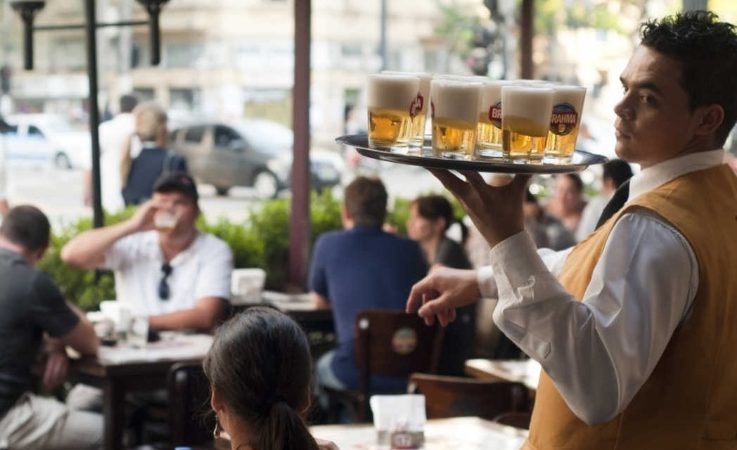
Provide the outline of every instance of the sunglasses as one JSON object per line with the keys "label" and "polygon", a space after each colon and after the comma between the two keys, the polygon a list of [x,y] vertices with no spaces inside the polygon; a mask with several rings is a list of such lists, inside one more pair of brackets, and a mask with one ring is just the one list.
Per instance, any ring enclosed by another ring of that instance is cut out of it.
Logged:
{"label": "sunglasses", "polygon": [[158,295],[161,300],[165,301],[169,299],[170,295],[170,287],[168,283],[168,278],[171,274],[173,270],[172,266],[168,263],[163,263],[161,267],[162,277],[159,283],[158,290]]}

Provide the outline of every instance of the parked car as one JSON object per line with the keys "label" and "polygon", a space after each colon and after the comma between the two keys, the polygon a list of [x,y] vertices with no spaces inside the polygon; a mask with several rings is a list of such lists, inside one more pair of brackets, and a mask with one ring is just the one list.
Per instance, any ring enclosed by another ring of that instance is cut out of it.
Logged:
{"label": "parked car", "polygon": [[[186,158],[188,167],[194,176],[202,182],[213,185],[218,195],[226,195],[231,187],[238,186],[253,187],[261,198],[269,198],[277,196],[279,192],[289,187],[292,161],[293,131],[280,124],[265,120],[244,120],[231,123],[205,123],[193,124],[171,131],[169,145],[172,150]],[[331,187],[340,183],[342,170],[340,157],[329,152],[311,151],[311,187],[318,190]]]}
{"label": "parked car", "polygon": [[91,158],[90,134],[85,129],[75,128],[64,116],[51,114],[19,114],[6,116],[5,120],[9,126],[4,131],[2,136],[6,162],[10,165],[38,165],[52,163],[56,168],[67,169],[89,167]]}

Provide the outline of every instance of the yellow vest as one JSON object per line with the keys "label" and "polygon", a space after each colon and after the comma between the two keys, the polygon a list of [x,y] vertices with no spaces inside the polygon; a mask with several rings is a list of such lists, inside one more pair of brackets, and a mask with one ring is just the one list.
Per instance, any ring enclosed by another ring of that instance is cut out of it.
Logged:
{"label": "yellow vest", "polygon": [[[653,372],[623,412],[607,423],[591,426],[586,425],[571,412],[549,377],[543,371],[540,380],[526,449],[653,450],[737,449],[737,178],[728,166],[723,165],[684,175],[636,198],[588,238],[574,248],[567,259],[560,277],[561,284],[580,301],[584,294],[614,224],[626,210],[638,207],[654,211],[681,232],[693,249],[699,266],[699,284],[690,315],[675,331]],[[658,270],[669,270],[666,265]]]}

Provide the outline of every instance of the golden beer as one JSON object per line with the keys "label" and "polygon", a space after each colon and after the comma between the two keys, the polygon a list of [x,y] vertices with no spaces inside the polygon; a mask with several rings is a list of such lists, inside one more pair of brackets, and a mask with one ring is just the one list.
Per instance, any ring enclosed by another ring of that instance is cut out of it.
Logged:
{"label": "golden beer", "polygon": [[478,105],[480,93],[481,83],[450,79],[438,79],[432,81],[431,88],[432,134],[432,149],[435,156],[450,158],[470,159],[476,155],[477,126],[478,122]]}
{"label": "golden beer", "polygon": [[483,85],[480,100],[479,122],[477,132],[477,146],[479,156],[487,157],[498,158],[503,156],[502,143],[502,115],[501,88],[505,85],[509,85],[510,81],[494,80],[488,80]]}
{"label": "golden beer", "polygon": [[452,119],[438,118],[436,117],[432,123],[433,154],[437,156],[469,158],[473,156],[476,140],[476,124],[464,122]]}
{"label": "golden beer", "polygon": [[368,121],[368,139],[370,147],[385,150],[407,153],[413,125],[412,120],[412,113],[419,89],[419,78],[415,76],[399,75],[376,74],[368,76],[367,91]]}
{"label": "golden beer", "polygon": [[369,108],[369,143],[372,148],[386,149],[406,147],[409,145],[410,134],[413,126],[411,117],[408,111],[393,110],[384,108]]}
{"label": "golden beer", "polygon": [[586,88],[577,86],[555,86],[554,101],[549,130],[545,153],[545,158],[550,159],[554,162],[564,162],[569,161],[574,151],[580,127],[581,114],[585,96]]}
{"label": "golden beer", "polygon": [[528,85],[512,85],[502,87],[502,102],[504,106],[502,110],[502,144],[504,156],[511,159],[536,161],[542,159],[545,149],[552,108],[554,90],[548,87],[535,87]]}
{"label": "golden beer", "polygon": [[394,75],[403,75],[416,76],[419,80],[419,90],[413,103],[410,112],[412,123],[410,132],[409,147],[421,148],[424,143],[425,126],[427,119],[430,100],[431,81],[433,77],[431,74],[410,72],[382,71],[381,74]]}
{"label": "golden beer", "polygon": [[542,158],[545,150],[548,129],[541,124],[524,117],[506,116],[503,127],[503,148],[509,152],[505,153],[508,158],[515,159],[521,159],[528,158],[531,160],[536,160]]}

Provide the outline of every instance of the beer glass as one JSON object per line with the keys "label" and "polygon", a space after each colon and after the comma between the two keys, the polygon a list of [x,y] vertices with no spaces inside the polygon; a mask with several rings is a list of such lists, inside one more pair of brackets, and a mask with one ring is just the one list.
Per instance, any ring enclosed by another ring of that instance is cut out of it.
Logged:
{"label": "beer glass", "polygon": [[554,162],[569,162],[574,150],[580,127],[581,116],[586,92],[586,87],[563,85],[554,87],[554,96],[552,113],[545,152],[545,159]]}
{"label": "beer glass", "polygon": [[542,159],[545,148],[552,109],[554,89],[547,87],[539,87],[528,85],[518,85],[502,86],[502,140],[504,157],[515,160],[528,160],[533,161]]}
{"label": "beer glass", "polygon": [[403,153],[407,152],[412,128],[412,113],[419,89],[420,80],[417,76],[400,75],[374,74],[369,76],[367,85],[368,125],[368,139],[370,147],[379,149],[399,152]]}
{"label": "beer glass", "polygon": [[433,154],[444,158],[469,159],[475,156],[477,126],[478,122],[478,104],[482,83],[447,79],[434,79],[431,84],[432,143]]}
{"label": "beer glass", "polygon": [[477,131],[477,151],[480,156],[498,158],[503,156],[502,143],[502,132],[501,113],[502,109],[501,94],[501,90],[502,86],[511,84],[509,81],[495,80],[489,80],[484,83],[481,89],[481,93],[479,107],[479,121]]}
{"label": "beer glass", "polygon": [[425,73],[382,71],[381,74],[394,75],[407,75],[419,77],[419,90],[413,104],[411,113],[412,119],[412,126],[410,135],[409,146],[415,148],[422,148],[424,141],[425,126],[428,114],[428,106],[430,102],[430,94],[432,75]]}

